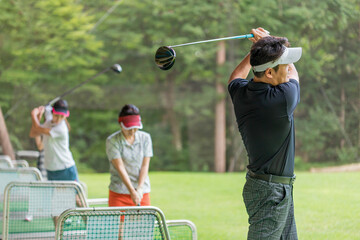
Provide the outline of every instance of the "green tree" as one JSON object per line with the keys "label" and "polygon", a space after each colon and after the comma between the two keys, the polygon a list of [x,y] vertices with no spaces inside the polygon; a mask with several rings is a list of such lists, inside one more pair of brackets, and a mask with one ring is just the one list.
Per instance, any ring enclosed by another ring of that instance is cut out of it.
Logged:
{"label": "green tree", "polygon": [[[71,86],[96,73],[95,66],[100,65],[105,54],[102,50],[102,42],[96,39],[94,35],[87,33],[93,25],[93,18],[86,13],[78,2],[73,0],[31,1],[2,1],[0,5],[0,40],[0,72],[1,90],[0,103],[3,107],[3,111],[13,110],[11,116],[7,115],[9,127],[14,141],[18,143],[17,149],[30,147],[24,140],[17,141],[15,136],[26,139],[30,125],[24,124],[24,119],[30,119],[29,113],[31,108],[37,105],[44,104]],[[14,107],[18,107],[15,113]]]}
{"label": "green tree", "polygon": [[[302,101],[298,113],[301,123],[298,132],[302,132],[299,139],[301,146],[307,146],[314,149],[311,151],[298,151],[304,156],[310,156],[308,161],[336,161],[340,160],[340,152],[348,151],[352,152],[358,138],[357,134],[359,130],[358,123],[359,115],[354,114],[351,103],[356,103],[358,98],[358,91],[359,61],[358,57],[359,51],[358,47],[359,43],[359,1],[348,0],[344,1],[329,0],[318,2],[306,1],[292,2],[293,7],[283,11],[284,17],[295,19],[286,27],[298,29],[295,33],[299,36],[296,43],[304,48],[304,53],[299,65],[302,83]],[[330,128],[324,127],[329,119],[333,120],[334,127]],[[314,109],[320,110],[318,118],[311,114]],[[345,161],[355,161],[353,156]],[[324,143],[319,147],[318,142]],[[318,130],[317,136],[313,133]]]}
{"label": "green tree", "polygon": [[[296,111],[297,155],[309,162],[336,161],[340,162],[353,161],[359,153],[360,140],[359,51],[359,0],[326,0],[322,1],[294,0],[196,1],[192,0],[182,1],[149,0],[139,1],[122,0],[113,2],[103,1],[47,0],[31,1],[9,0],[0,3],[0,103],[4,113],[15,106],[19,107],[6,119],[15,149],[31,148],[31,142],[27,136],[30,125],[29,110],[36,105],[43,104],[55,96],[116,62],[122,64],[123,72],[119,75],[109,73],[94,80],[67,97],[71,110],[71,146],[76,158],[97,171],[108,171],[108,165],[105,152],[105,138],[119,128],[116,120],[119,109],[126,103],[133,103],[140,108],[145,130],[152,134],[155,155],[150,168],[158,170],[186,170],[205,171],[214,169],[214,151],[215,105],[219,100],[223,106],[226,99],[226,124],[227,170],[244,170],[248,160],[235,121],[231,103],[226,90],[227,79],[232,71],[250,49],[251,42],[247,40],[225,41],[226,61],[222,66],[217,65],[218,44],[212,43],[176,48],[177,56],[175,65],[167,72],[159,70],[154,63],[154,55],[158,47],[214,38],[245,34],[252,28],[263,27],[274,35],[287,37],[293,45],[303,47],[303,57],[296,65],[300,74],[301,84],[301,102]],[[224,91],[220,94],[215,91],[215,85]]]}

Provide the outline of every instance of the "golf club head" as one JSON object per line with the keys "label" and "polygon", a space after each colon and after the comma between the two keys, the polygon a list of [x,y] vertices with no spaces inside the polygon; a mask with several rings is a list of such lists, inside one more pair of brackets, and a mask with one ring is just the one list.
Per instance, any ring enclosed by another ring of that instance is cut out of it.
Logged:
{"label": "golf club head", "polygon": [[174,65],[176,56],[176,52],[171,47],[165,46],[163,46],[157,49],[155,56],[155,62],[160,69],[164,70],[168,70]]}
{"label": "golf club head", "polygon": [[122,71],[122,66],[121,68],[120,64],[114,64],[111,68],[114,72],[119,73],[123,72]]}

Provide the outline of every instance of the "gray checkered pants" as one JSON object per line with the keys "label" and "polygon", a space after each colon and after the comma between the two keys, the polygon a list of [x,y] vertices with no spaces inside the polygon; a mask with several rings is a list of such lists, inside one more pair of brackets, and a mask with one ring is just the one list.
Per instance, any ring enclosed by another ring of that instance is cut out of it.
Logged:
{"label": "gray checkered pants", "polygon": [[249,223],[248,240],[298,240],[294,215],[293,194],[292,195],[293,186],[279,183],[272,183],[246,176],[247,180],[244,186],[243,193],[243,197],[249,218]]}

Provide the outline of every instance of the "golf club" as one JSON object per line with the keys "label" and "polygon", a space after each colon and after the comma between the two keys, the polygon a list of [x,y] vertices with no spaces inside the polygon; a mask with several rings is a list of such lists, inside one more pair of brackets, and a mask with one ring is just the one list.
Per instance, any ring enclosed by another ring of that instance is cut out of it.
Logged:
{"label": "golf club", "polygon": [[89,82],[99,76],[107,72],[107,71],[112,70],[117,73],[121,73],[122,72],[122,68],[119,64],[115,64],[110,67],[107,68],[93,76],[77,85],[74,87],[68,90],[59,96],[50,101],[47,105],[52,105],[60,99],[67,95],[71,93],[75,90],[88,82]]}
{"label": "golf club", "polygon": [[178,47],[197,44],[211,42],[226,40],[236,39],[240,39],[251,38],[255,36],[252,34],[245,34],[247,35],[243,35],[228,37],[213,39],[201,41],[187,43],[170,46],[163,46],[159,48],[156,52],[155,57],[155,61],[158,67],[163,70],[168,70],[173,66],[175,62],[176,54],[175,50],[172,48]]}

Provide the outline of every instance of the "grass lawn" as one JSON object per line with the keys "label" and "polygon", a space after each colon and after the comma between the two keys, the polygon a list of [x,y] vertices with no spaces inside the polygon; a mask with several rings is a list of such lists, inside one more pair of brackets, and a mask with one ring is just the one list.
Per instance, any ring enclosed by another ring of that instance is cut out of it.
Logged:
{"label": "grass lawn", "polygon": [[[193,221],[197,227],[199,240],[209,240],[218,239],[222,240],[231,239],[246,239],[248,225],[247,220],[247,214],[242,199],[242,190],[245,180],[245,173],[218,174],[214,173],[155,172],[151,172],[150,177],[152,188],[151,197],[152,205],[158,207],[164,212],[166,219],[187,219]],[[360,173],[318,173],[298,172],[294,187],[295,213],[299,239],[329,240],[360,239]],[[88,186],[89,198],[108,197],[109,174],[80,174],[80,180],[85,182]]]}

